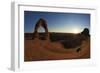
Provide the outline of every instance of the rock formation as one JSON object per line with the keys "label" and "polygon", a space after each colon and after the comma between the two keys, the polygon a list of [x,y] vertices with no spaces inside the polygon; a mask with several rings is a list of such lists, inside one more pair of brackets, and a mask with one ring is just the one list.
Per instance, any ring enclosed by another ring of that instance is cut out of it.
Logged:
{"label": "rock formation", "polygon": [[81,36],[83,40],[85,40],[89,39],[90,35],[89,33],[89,29],[87,28],[83,28],[85,29],[81,32]]}
{"label": "rock formation", "polygon": [[40,39],[39,38],[38,28],[41,26],[45,29],[45,37],[44,35],[45,39],[45,40],[49,40],[49,34],[47,25],[46,21],[42,18],[40,18],[37,22],[35,26],[34,34],[34,38]]}
{"label": "rock formation", "polygon": [[80,33],[85,36],[89,36],[89,29],[88,28],[84,28],[84,30]]}

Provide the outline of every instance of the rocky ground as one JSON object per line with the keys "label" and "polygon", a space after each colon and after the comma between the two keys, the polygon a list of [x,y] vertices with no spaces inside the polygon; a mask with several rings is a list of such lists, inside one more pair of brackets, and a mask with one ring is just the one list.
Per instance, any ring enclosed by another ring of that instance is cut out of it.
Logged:
{"label": "rocky ground", "polygon": [[[81,45],[74,48],[67,48],[67,49],[59,42],[52,42],[49,40],[39,40],[41,39],[27,40],[27,38],[24,42],[24,48],[25,46],[24,53],[24,60],[27,61],[34,61],[49,60],[55,60],[70,59],[80,59],[84,58],[82,59],[90,58],[90,39],[88,38],[87,40],[83,40]],[[74,42],[73,43],[74,45]]]}

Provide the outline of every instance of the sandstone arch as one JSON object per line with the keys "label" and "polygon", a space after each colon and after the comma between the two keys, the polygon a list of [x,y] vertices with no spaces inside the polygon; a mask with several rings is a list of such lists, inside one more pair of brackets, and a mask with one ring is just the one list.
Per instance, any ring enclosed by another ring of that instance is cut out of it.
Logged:
{"label": "sandstone arch", "polygon": [[35,26],[34,33],[34,38],[38,38],[39,40],[39,36],[40,37],[38,32],[38,28],[41,26],[44,28],[45,32],[45,37],[44,35],[45,39],[45,40],[49,40],[49,34],[47,25],[46,21],[42,18],[40,18],[37,22]]}

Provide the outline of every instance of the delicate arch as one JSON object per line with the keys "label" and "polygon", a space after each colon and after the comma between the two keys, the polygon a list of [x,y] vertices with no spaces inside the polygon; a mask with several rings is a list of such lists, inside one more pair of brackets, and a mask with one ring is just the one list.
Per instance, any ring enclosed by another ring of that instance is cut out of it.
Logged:
{"label": "delicate arch", "polygon": [[34,38],[38,38],[39,39],[38,27],[39,28],[41,26],[44,28],[45,32],[45,39],[48,40],[49,38],[49,34],[47,25],[46,21],[42,18],[40,18],[37,22],[35,26],[34,33]]}

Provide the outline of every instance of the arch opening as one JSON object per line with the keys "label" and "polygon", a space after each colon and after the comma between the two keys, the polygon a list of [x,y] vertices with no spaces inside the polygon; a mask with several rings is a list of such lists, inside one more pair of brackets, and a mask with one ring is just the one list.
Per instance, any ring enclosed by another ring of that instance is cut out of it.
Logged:
{"label": "arch opening", "polygon": [[40,26],[37,31],[39,32],[37,33],[45,33],[45,29],[41,26]]}

